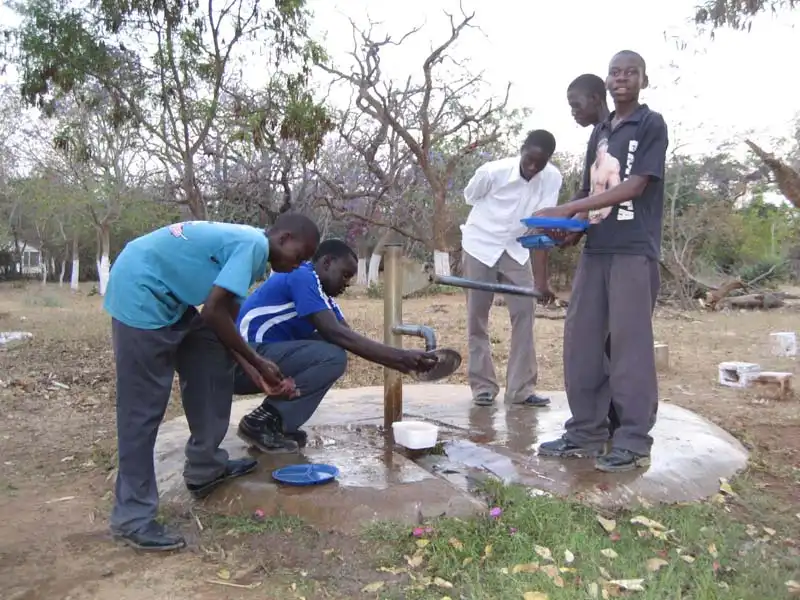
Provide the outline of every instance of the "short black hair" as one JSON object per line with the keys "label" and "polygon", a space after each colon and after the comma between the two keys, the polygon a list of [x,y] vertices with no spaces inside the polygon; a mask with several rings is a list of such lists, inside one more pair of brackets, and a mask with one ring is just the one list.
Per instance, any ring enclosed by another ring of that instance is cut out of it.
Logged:
{"label": "short black hair", "polygon": [[604,80],[600,77],[594,74],[582,74],[573,80],[568,87],[568,91],[575,90],[591,95],[595,94],[602,98],[604,98],[606,94],[606,85]]}
{"label": "short black hair", "polygon": [[530,131],[527,135],[522,147],[523,150],[535,147],[540,149],[545,152],[548,156],[552,156],[556,148],[556,140],[552,133],[541,129]]}
{"label": "short black hair", "polygon": [[273,231],[290,233],[305,242],[308,242],[314,245],[318,244],[321,236],[318,228],[314,221],[304,215],[297,213],[288,212],[279,215],[271,229]]}
{"label": "short black hair", "polygon": [[630,50],[621,50],[614,55],[615,57],[621,55],[628,56],[632,58],[641,64],[642,69],[646,74],[646,63],[643,57],[638,53],[634,51]]}
{"label": "short black hair", "polygon": [[313,258],[314,262],[325,257],[329,257],[337,259],[342,258],[351,257],[357,261],[358,259],[356,252],[345,242],[339,239],[326,239],[320,243],[316,253]]}

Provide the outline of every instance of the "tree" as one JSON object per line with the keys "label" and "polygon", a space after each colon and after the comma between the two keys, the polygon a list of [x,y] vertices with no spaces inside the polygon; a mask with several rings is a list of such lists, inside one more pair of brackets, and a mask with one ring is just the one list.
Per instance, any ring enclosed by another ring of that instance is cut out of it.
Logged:
{"label": "tree", "polygon": [[734,29],[750,31],[754,17],[765,12],[776,13],[781,10],[792,9],[798,5],[798,0],[706,0],[696,9],[695,18],[696,24],[702,27],[709,27],[713,36],[714,30],[724,27],[729,27]]}
{"label": "tree", "polygon": [[[485,82],[480,74],[474,75],[449,55],[464,29],[473,27],[474,15],[462,12],[460,18],[446,13],[450,21],[450,35],[431,52],[423,62],[419,76],[408,78],[404,85],[397,85],[382,72],[381,53],[391,46],[401,46],[418,32],[417,27],[395,41],[389,34],[380,39],[373,35],[371,27],[364,31],[351,21],[355,42],[351,55],[354,64],[348,69],[326,65],[321,67],[338,80],[346,82],[352,87],[355,107],[397,136],[411,155],[427,186],[433,210],[433,231],[428,243],[434,253],[434,266],[436,274],[450,274],[450,245],[447,234],[452,225],[451,205],[448,201],[448,186],[458,165],[468,156],[504,137],[508,123],[506,111],[509,87],[502,98],[490,97],[484,101],[476,100],[487,96]],[[446,64],[453,64],[449,74],[442,68]]]}
{"label": "tree", "polygon": [[15,32],[23,98],[50,116],[59,99],[84,87],[99,86],[108,96],[115,121],[129,121],[140,128],[176,185],[172,188],[180,202],[186,204],[195,218],[207,218],[207,208],[197,166],[208,140],[210,129],[224,107],[236,104],[223,102],[229,91],[245,82],[240,62],[255,49],[268,49],[270,62],[277,69],[269,84],[274,102],[255,113],[233,115],[250,126],[252,142],[257,145],[266,132],[274,132],[283,139],[299,140],[306,160],[311,160],[328,125],[326,112],[315,102],[306,85],[312,64],[324,59],[323,49],[306,36],[308,16],[304,0],[278,0],[268,9],[258,0],[226,0],[204,4],[189,0],[169,0],[165,2],[96,0],[76,4],[65,0],[22,0],[16,7],[23,21]]}

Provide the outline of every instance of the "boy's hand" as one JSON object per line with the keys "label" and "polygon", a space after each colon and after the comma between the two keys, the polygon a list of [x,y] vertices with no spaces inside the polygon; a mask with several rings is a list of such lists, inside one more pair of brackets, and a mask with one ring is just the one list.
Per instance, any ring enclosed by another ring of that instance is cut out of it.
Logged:
{"label": "boy's hand", "polygon": [[543,305],[547,305],[551,304],[555,300],[555,296],[547,283],[543,286],[535,286],[535,288],[539,294],[538,302]]}
{"label": "boy's hand", "polygon": [[437,357],[431,353],[418,350],[399,350],[398,348],[387,366],[400,372],[406,374],[412,372],[424,372],[428,371],[434,367],[438,361]]}
{"label": "boy's hand", "polygon": [[274,396],[284,396],[290,398],[297,397],[299,394],[293,379],[284,377],[276,363],[258,356],[258,361],[256,365],[258,374],[261,380],[261,385],[258,381],[254,382],[261,387],[267,395]]}

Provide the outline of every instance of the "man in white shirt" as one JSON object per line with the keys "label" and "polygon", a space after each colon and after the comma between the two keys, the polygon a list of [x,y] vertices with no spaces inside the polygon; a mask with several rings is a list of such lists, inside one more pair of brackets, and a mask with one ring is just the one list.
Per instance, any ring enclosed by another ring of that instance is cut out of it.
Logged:
{"label": "man in white shirt", "polygon": [[[546,250],[533,251],[533,270],[531,266],[531,253],[516,240],[527,231],[521,220],[546,207],[556,206],[563,178],[556,167],[549,162],[555,150],[556,142],[552,134],[542,129],[528,133],[519,156],[489,162],[478,169],[464,191],[466,202],[473,207],[466,222],[462,227],[463,273],[467,279],[536,288],[547,298],[552,298],[548,283]],[[510,315],[512,332],[507,373],[505,402],[537,407],[549,405],[550,399],[536,395],[537,367],[533,333],[535,302],[529,297],[508,295],[506,300]],[[499,391],[492,359],[488,331],[488,319],[494,296],[492,292],[467,290],[469,356],[468,375],[475,405],[492,406]]]}

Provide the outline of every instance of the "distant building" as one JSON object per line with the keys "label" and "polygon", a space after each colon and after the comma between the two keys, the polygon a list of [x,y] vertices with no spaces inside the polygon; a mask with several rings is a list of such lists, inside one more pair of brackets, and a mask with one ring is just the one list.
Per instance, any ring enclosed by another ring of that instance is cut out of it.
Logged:
{"label": "distant building", "polygon": [[[41,254],[38,248],[28,244],[24,244],[20,261],[16,263],[17,271],[23,275],[38,275],[42,273]],[[13,257],[15,250],[13,243],[0,246],[0,250],[10,253]]]}

